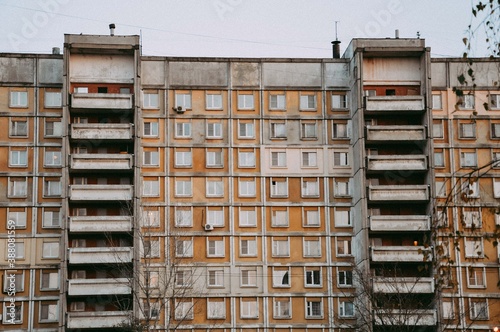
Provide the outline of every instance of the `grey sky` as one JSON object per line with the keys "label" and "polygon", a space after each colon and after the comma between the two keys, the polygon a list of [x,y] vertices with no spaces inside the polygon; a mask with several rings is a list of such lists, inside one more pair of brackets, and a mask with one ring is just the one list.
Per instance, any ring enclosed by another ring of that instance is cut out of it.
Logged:
{"label": "grey sky", "polygon": [[[252,0],[89,0],[82,1],[65,0],[0,0],[0,52],[23,52],[50,53],[53,47],[62,47],[64,33],[109,34],[108,23],[116,23],[116,34],[142,34],[143,55],[183,56],[264,57],[331,57],[331,42],[335,37],[334,22],[338,21],[338,38],[342,41],[341,48],[342,53],[352,38],[361,37],[385,38],[394,36],[395,29],[399,29],[401,38],[416,37],[418,32],[430,47],[433,56],[460,56],[464,50],[462,40],[465,30],[470,22],[470,2],[453,0]],[[477,56],[486,55],[478,51]]]}

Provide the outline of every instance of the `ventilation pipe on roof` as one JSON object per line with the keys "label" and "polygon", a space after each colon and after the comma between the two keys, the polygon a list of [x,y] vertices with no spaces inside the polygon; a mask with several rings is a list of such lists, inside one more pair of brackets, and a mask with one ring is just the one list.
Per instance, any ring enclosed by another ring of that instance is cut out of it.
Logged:
{"label": "ventilation pipe on roof", "polygon": [[110,36],[114,36],[115,25],[116,24],[112,23],[110,25],[109,23],[110,35]]}
{"label": "ventilation pipe on roof", "polygon": [[53,47],[52,50],[52,54],[55,55],[59,55],[60,53],[60,48],[58,47]]}
{"label": "ventilation pipe on roof", "polygon": [[399,29],[396,29],[395,32],[395,38],[398,39],[399,39]]}
{"label": "ventilation pipe on roof", "polygon": [[335,58],[340,58],[340,43],[342,43],[338,40],[337,33],[337,25],[338,21],[335,21],[335,41],[332,41],[332,53],[333,51],[332,57]]}

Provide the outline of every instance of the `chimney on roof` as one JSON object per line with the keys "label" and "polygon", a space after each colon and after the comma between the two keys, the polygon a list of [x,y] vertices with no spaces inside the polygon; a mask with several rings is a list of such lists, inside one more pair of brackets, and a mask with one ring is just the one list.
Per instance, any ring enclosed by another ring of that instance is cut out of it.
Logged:
{"label": "chimney on roof", "polygon": [[53,47],[52,50],[52,54],[55,55],[59,55],[60,53],[60,48],[58,47]]}
{"label": "chimney on roof", "polygon": [[114,36],[115,25],[116,24],[112,23],[110,25],[109,23],[110,35],[110,36]]}
{"label": "chimney on roof", "polygon": [[399,29],[396,29],[395,32],[395,38],[398,39],[399,39]]}

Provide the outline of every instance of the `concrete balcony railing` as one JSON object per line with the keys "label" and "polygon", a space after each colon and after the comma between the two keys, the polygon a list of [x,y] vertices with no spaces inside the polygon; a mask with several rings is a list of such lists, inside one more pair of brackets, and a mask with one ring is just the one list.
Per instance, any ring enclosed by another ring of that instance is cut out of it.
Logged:
{"label": "concrete balcony railing", "polygon": [[428,169],[427,157],[424,155],[371,155],[367,157],[367,167],[368,171],[376,172],[393,171],[424,171]]}
{"label": "concrete balcony railing", "polygon": [[67,315],[67,328],[73,329],[98,328],[110,328],[115,327],[127,321],[131,316],[131,311],[105,311],[93,312],[87,311],[89,312],[69,312]]}
{"label": "concrete balcony railing", "polygon": [[392,125],[388,126],[368,125],[366,128],[366,141],[370,143],[389,143],[412,142],[418,142],[426,140],[426,127],[418,125]]}
{"label": "concrete balcony railing", "polygon": [[124,201],[131,200],[133,196],[133,185],[70,185],[69,190],[69,196],[70,200],[77,201]]}
{"label": "concrete balcony railing", "polygon": [[428,261],[432,260],[431,248],[426,247],[422,246],[371,246],[371,260],[374,262],[421,262]]}
{"label": "concrete balcony railing", "polygon": [[372,279],[373,285],[373,291],[376,293],[384,293],[407,294],[405,293],[417,294],[415,293],[423,294],[434,293],[434,278],[415,278],[403,277],[399,278],[395,277],[388,278],[384,277],[376,277]]}
{"label": "concrete balcony railing", "polygon": [[403,201],[414,202],[421,202],[429,200],[429,189],[428,185],[374,185],[368,187],[368,197],[370,201],[375,202],[399,202]]}
{"label": "concrete balcony railing", "polygon": [[75,93],[71,95],[71,108],[90,109],[132,109],[133,105],[133,94],[119,94],[97,93]]}
{"label": "concrete balcony railing", "polygon": [[124,123],[72,123],[70,130],[70,135],[72,139],[99,140],[131,140],[133,137],[133,125]]}
{"label": "concrete balcony railing", "polygon": [[109,279],[72,279],[68,281],[68,295],[72,296],[91,295],[108,295],[131,294],[131,289],[129,279],[125,278],[117,278],[115,279],[111,278]]}
{"label": "concrete balcony railing", "polygon": [[415,95],[411,95],[407,96],[369,96],[365,98],[366,104],[366,112],[383,112],[400,111],[407,112],[411,111],[416,112],[421,112],[425,110],[425,104],[423,96]]}
{"label": "concrete balcony railing", "polygon": [[375,325],[396,326],[400,325],[403,326],[433,326],[437,324],[437,315],[436,310],[432,309],[391,309],[393,310],[385,309],[374,309],[374,315]]}
{"label": "concrete balcony railing", "polygon": [[100,233],[105,232],[130,232],[132,228],[132,217],[128,216],[74,216],[69,218],[69,232],[98,232]]}
{"label": "concrete balcony railing", "polygon": [[131,170],[133,166],[133,155],[129,154],[71,154],[70,157],[70,165],[71,169],[78,170]]}
{"label": "concrete balcony railing", "polygon": [[110,263],[115,264],[124,263],[128,263],[132,261],[132,257],[133,255],[131,247],[80,247],[76,248],[69,248],[69,257],[68,259],[70,264],[97,264]]}
{"label": "concrete balcony railing", "polygon": [[371,231],[429,231],[431,223],[429,216],[423,215],[374,215],[369,217]]}

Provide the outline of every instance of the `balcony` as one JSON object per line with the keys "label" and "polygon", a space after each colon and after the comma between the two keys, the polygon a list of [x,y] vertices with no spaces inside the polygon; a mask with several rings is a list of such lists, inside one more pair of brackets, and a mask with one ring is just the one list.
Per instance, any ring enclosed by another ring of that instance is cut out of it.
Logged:
{"label": "balcony", "polygon": [[374,215],[369,217],[370,225],[370,230],[375,232],[378,231],[430,231],[430,217],[423,215]]}
{"label": "balcony", "polygon": [[133,185],[69,185],[69,196],[70,200],[77,201],[124,201],[131,200],[133,196]]}
{"label": "balcony", "polygon": [[366,97],[366,112],[378,112],[383,113],[396,111],[401,112],[423,112],[425,109],[424,97],[417,95],[410,95],[406,96],[370,96]]}
{"label": "balcony", "polygon": [[125,278],[116,278],[114,279],[72,279],[68,281],[68,295],[72,296],[91,295],[110,295],[131,294],[131,289],[129,279]]}
{"label": "balcony", "polygon": [[69,248],[69,264],[95,264],[110,263],[114,264],[123,263],[131,263],[133,254],[131,247],[96,247],[82,248]]}
{"label": "balcony", "polygon": [[372,246],[371,249],[371,258],[372,262],[421,262],[428,261],[432,260],[431,248],[422,246]]}
{"label": "balcony", "polygon": [[425,171],[428,169],[427,158],[425,155],[371,155],[367,157],[367,167],[368,171],[374,172],[395,171]]}
{"label": "balcony", "polygon": [[133,166],[133,155],[129,154],[71,154],[70,157],[70,165],[71,169],[76,170],[131,170]]}
{"label": "balcony", "polygon": [[88,312],[71,312],[67,313],[67,328],[73,329],[90,328],[110,328],[115,327],[123,322],[128,320],[131,316],[131,311],[108,311],[92,312]]}
{"label": "balcony", "polygon": [[131,140],[133,137],[133,124],[117,123],[72,123],[70,130],[70,135],[72,139],[99,140]]}
{"label": "balcony", "polygon": [[375,325],[396,326],[400,325],[409,326],[433,326],[437,324],[437,317],[436,310],[432,309],[376,309],[374,311]]}
{"label": "balcony", "polygon": [[373,291],[376,293],[380,293],[411,294],[426,294],[434,292],[434,278],[412,278],[408,277],[404,278],[393,277],[389,278],[383,277],[376,277],[372,279],[373,281]]}
{"label": "balcony", "polygon": [[375,202],[399,202],[403,201],[408,202],[423,202],[429,200],[429,189],[428,185],[374,185],[368,187],[368,197],[370,201]]}
{"label": "balcony", "polygon": [[74,233],[79,232],[100,232],[98,233],[107,232],[130,232],[132,228],[132,218],[128,216],[74,216],[70,217],[69,228],[70,232]]}
{"label": "balcony", "polygon": [[75,93],[71,95],[71,108],[88,109],[132,109],[133,105],[133,94],[119,94],[97,93]]}
{"label": "balcony", "polygon": [[383,126],[379,126],[367,125],[366,128],[366,139],[367,143],[385,143],[418,142],[426,140],[426,127],[418,125],[399,125]]}

